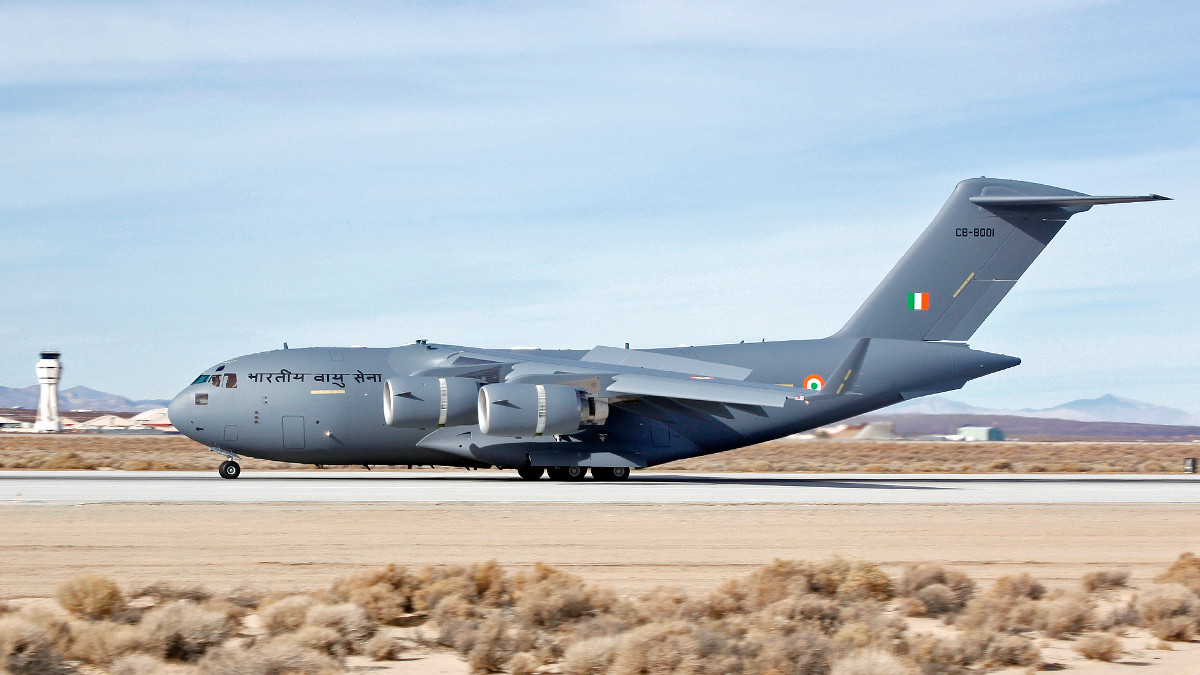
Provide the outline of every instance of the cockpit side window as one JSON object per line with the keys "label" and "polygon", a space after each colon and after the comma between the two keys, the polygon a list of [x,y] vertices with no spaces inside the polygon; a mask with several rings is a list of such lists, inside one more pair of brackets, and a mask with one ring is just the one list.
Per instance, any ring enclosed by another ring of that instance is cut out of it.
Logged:
{"label": "cockpit side window", "polygon": [[199,384],[209,381],[210,376],[206,374],[202,374],[195,379],[192,384]]}
{"label": "cockpit side window", "polygon": [[194,401],[195,405],[207,405],[209,401],[209,393],[197,393],[194,397]]}
{"label": "cockpit side window", "polygon": [[219,374],[213,374],[210,379],[211,384],[215,387],[221,387],[221,380],[222,376]]}
{"label": "cockpit side window", "polygon": [[237,377],[235,373],[226,373],[224,376],[226,388],[237,388]]}

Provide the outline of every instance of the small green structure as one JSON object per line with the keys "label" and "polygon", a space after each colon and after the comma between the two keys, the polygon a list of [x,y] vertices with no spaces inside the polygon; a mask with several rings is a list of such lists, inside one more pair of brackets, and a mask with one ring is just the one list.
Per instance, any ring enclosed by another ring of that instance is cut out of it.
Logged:
{"label": "small green structure", "polygon": [[981,427],[970,426],[959,428],[957,433],[966,440],[971,441],[1001,441],[1005,440],[1004,432],[1000,429],[995,427]]}

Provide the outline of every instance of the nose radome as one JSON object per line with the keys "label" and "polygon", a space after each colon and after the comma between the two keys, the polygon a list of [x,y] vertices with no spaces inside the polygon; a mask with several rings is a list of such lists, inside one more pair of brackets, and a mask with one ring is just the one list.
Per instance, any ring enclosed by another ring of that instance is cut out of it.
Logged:
{"label": "nose radome", "polygon": [[190,414],[192,405],[191,397],[192,395],[187,388],[172,399],[167,408],[169,420],[174,427],[181,431],[185,431],[185,426],[191,418]]}

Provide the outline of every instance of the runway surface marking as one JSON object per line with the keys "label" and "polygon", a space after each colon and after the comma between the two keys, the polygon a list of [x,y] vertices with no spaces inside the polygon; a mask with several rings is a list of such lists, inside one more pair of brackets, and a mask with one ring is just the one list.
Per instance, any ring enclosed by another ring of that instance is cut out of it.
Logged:
{"label": "runway surface marking", "polygon": [[234,480],[222,479],[211,472],[32,471],[0,471],[0,504],[154,503],[384,503],[745,504],[1200,504],[1200,478],[1189,475],[824,474],[678,473],[639,472],[625,482],[594,482],[522,481],[511,472],[330,472],[249,472]]}

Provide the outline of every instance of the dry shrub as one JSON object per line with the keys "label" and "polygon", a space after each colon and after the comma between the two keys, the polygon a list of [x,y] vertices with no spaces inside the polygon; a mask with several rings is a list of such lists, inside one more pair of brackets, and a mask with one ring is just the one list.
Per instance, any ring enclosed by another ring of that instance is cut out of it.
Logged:
{"label": "dry shrub", "polygon": [[543,665],[542,661],[536,654],[529,652],[522,652],[513,656],[508,665],[508,670],[511,675],[533,675],[539,667]]}
{"label": "dry shrub", "polygon": [[902,574],[898,587],[898,595],[920,600],[925,606],[928,614],[936,616],[961,610],[975,594],[976,584],[961,571],[946,568],[941,565],[933,563],[921,563],[906,566]]}
{"label": "dry shrub", "polygon": [[588,586],[578,577],[539,563],[532,570],[514,579],[514,611],[524,624],[548,629],[611,609],[616,603],[616,597],[611,591]]}
{"label": "dry shrub", "polygon": [[398,640],[390,636],[381,634],[377,634],[364,643],[362,650],[363,654],[377,661],[393,661],[398,659],[403,653],[403,648]]}
{"label": "dry shrub", "polygon": [[999,577],[988,591],[988,595],[997,598],[1026,598],[1034,600],[1042,598],[1046,592],[1044,585],[1034,579],[1027,573]]}
{"label": "dry shrub", "polygon": [[875,600],[883,601],[892,598],[894,591],[894,585],[890,578],[874,563],[860,562],[851,563],[850,568],[838,585],[837,595],[840,600],[846,601]]}
{"label": "dry shrub", "polygon": [[98,665],[113,663],[119,657],[138,650],[140,643],[140,634],[138,629],[132,626],[107,622],[77,622],[70,627],[71,639],[64,652],[67,657]]}
{"label": "dry shrub", "polygon": [[309,609],[316,605],[317,601],[310,596],[297,594],[285,596],[266,605],[260,609],[259,615],[262,620],[264,628],[269,635],[275,635],[296,630],[303,626]]}
{"label": "dry shrub", "polygon": [[1081,633],[1093,624],[1094,603],[1085,595],[1077,594],[1068,594],[1054,599],[1042,601],[1039,614],[1034,626],[1050,637],[1057,638]]}
{"label": "dry shrub", "polygon": [[144,650],[167,660],[192,661],[200,657],[210,648],[223,642],[232,630],[226,614],[205,609],[187,601],[177,601],[148,611],[138,625],[140,640]]}
{"label": "dry shrub", "polygon": [[949,587],[940,583],[936,583],[917,590],[913,599],[920,603],[922,610],[921,615],[939,616],[959,610],[964,606],[958,595]]}
{"label": "dry shrub", "polygon": [[1031,666],[1039,663],[1041,657],[1039,649],[1031,639],[1020,635],[1007,635],[989,644],[984,655],[985,660],[992,664],[1004,666]]}
{"label": "dry shrub", "polygon": [[284,634],[272,640],[282,645],[294,646],[302,650],[313,651],[332,657],[340,661],[349,654],[351,645],[334,629],[323,626],[306,626],[296,631]]}
{"label": "dry shrub", "polygon": [[110,675],[154,675],[160,672],[165,663],[146,654],[131,654],[114,661],[109,669]]}
{"label": "dry shrub", "polygon": [[646,675],[658,673],[671,673],[681,675],[697,674],[702,670],[697,641],[689,624],[682,622],[648,624],[631,630],[619,636],[615,655],[608,672],[612,675]]}
{"label": "dry shrub", "polygon": [[875,650],[858,651],[833,663],[830,675],[916,675],[917,671],[913,666],[891,653]]}
{"label": "dry shrub", "polygon": [[[511,605],[512,584],[523,583],[522,576],[511,580],[493,560],[488,562],[467,567],[454,566],[441,568],[426,568],[421,571],[422,585],[415,595],[413,605],[416,610],[432,609],[445,597],[458,597],[467,600],[470,604],[491,607]],[[531,576],[536,580],[541,575],[552,573],[566,575],[538,562]]]}
{"label": "dry shrub", "polygon": [[138,598],[151,598],[157,605],[177,600],[189,600],[198,603],[212,598],[212,594],[199,587],[186,587],[176,586],[166,581],[159,581],[132,592],[129,597]]}
{"label": "dry shrub", "polygon": [[474,673],[484,673],[501,672],[513,653],[511,642],[508,638],[508,623],[499,611],[491,613],[474,633],[471,646],[466,652],[467,661]]}
{"label": "dry shrub", "polygon": [[886,600],[893,595],[893,583],[875,564],[835,558],[818,565],[807,562],[776,560],[770,565],[760,567],[743,579],[729,581],[712,593],[708,600],[710,614],[715,618],[730,614],[754,612],[790,596],[801,596],[814,593],[850,601],[865,599]]}
{"label": "dry shrub", "polygon": [[[773,632],[752,642],[748,649],[744,646],[739,649],[736,643],[730,646],[739,651],[757,651],[757,656],[743,669],[749,672],[776,673],[783,675],[827,675],[833,648],[830,640],[817,631],[801,627],[793,632],[781,633]],[[708,668],[709,672],[728,672],[739,668],[724,667]],[[737,661],[738,654],[734,653],[726,661],[730,666]],[[705,652],[704,663],[712,658]],[[719,639],[725,636],[712,636]]]}
{"label": "dry shrub", "polygon": [[382,624],[392,624],[415,611],[414,596],[420,585],[420,579],[404,567],[392,564],[385,567],[364,571],[335,582],[331,588],[331,593],[339,600],[360,605],[368,612],[373,620]]}
{"label": "dry shrub", "polygon": [[272,641],[265,645],[247,648],[230,643],[210,651],[198,662],[198,670],[201,675],[334,675],[340,671],[329,657],[288,642]]}
{"label": "dry shrub", "polygon": [[1185,586],[1175,583],[1152,585],[1138,597],[1135,603],[1136,608],[1145,626],[1158,638],[1164,640],[1190,641],[1195,634],[1198,612],[1197,597]]}
{"label": "dry shrub", "polygon": [[62,667],[62,657],[55,643],[53,634],[44,627],[16,615],[6,615],[0,618],[0,671],[14,675],[42,675],[59,672]]}
{"label": "dry shrub", "polygon": [[75,575],[61,583],[57,589],[57,599],[59,604],[70,613],[81,618],[96,619],[110,616],[124,608],[125,602],[124,597],[116,583],[107,577],[96,574]]}
{"label": "dry shrub", "polygon": [[927,673],[948,673],[957,672],[977,659],[981,654],[968,648],[960,637],[944,638],[922,633],[906,636],[901,649]]}
{"label": "dry shrub", "polygon": [[1113,635],[1109,633],[1094,633],[1080,638],[1073,647],[1075,651],[1085,658],[1092,660],[1097,660],[1109,662],[1113,661],[1122,654],[1123,650],[1120,641]]}
{"label": "dry shrub", "polygon": [[617,642],[614,637],[598,637],[576,642],[567,648],[563,663],[564,672],[568,675],[603,675],[608,672],[609,668],[613,661]]}
{"label": "dry shrub", "polygon": [[316,605],[308,609],[305,621],[306,627],[320,627],[330,629],[336,633],[347,653],[354,653],[360,650],[362,645],[375,633],[377,626],[371,619],[366,610],[355,604],[346,602],[333,605]]}
{"label": "dry shrub", "polygon": [[1128,581],[1130,574],[1128,570],[1100,570],[1087,573],[1082,580],[1082,584],[1085,590],[1089,592],[1095,592],[1118,589],[1127,586]]}
{"label": "dry shrub", "polygon": [[1154,579],[1159,583],[1176,583],[1186,587],[1195,593],[1200,594],[1200,559],[1194,554],[1190,552],[1180,555],[1164,573]]}

